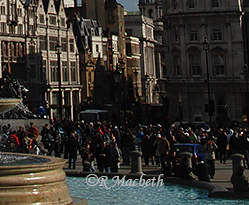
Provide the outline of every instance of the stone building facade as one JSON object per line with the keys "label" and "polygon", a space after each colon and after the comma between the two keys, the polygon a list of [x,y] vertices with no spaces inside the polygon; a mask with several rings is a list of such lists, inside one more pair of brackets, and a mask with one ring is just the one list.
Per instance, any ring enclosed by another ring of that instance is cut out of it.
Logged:
{"label": "stone building facade", "polygon": [[[81,100],[81,92],[82,86],[80,82],[78,53],[73,32],[72,23],[68,22],[64,7],[63,1],[46,1],[38,0],[37,17],[37,40],[36,47],[38,55],[37,71],[42,70],[40,78],[38,82],[45,92],[38,92],[37,94],[41,95],[40,98],[43,97],[48,103],[50,108],[49,111],[51,117],[58,117],[58,109],[53,109],[62,106],[62,118],[75,119],[77,114],[77,108]],[[60,93],[62,98],[60,101]]]}
{"label": "stone building facade", "polygon": [[158,103],[158,97],[155,98],[158,94],[155,88],[157,87],[157,82],[155,64],[155,44],[156,42],[154,38],[154,27],[153,20],[147,17],[140,15],[125,15],[125,23],[126,33],[130,36],[134,36],[139,38],[140,42],[140,53],[141,51],[140,64],[141,69],[138,78],[138,82],[142,82],[143,93],[142,94],[143,98],[142,100],[148,104],[154,103]]}
{"label": "stone building facade", "polygon": [[[194,0],[163,0],[163,15],[165,43],[166,71],[166,79],[165,85],[169,98],[169,116],[171,120],[194,121],[209,121],[209,114],[205,112],[204,107],[208,102],[210,93],[210,98],[215,102],[215,110],[211,120],[226,123],[230,120],[236,120],[242,123],[242,117],[246,110],[245,96],[246,86],[243,69],[245,63],[242,25],[239,8],[240,6],[237,0],[213,0],[215,1],[205,0],[200,1]],[[209,42],[209,48],[207,54],[203,47],[205,36]],[[207,77],[209,74],[209,87]]]}
{"label": "stone building facade", "polygon": [[[13,1],[3,1],[0,8],[1,16],[1,30],[0,34],[1,38],[1,67],[3,71],[7,71],[11,73],[12,77],[17,79],[29,89],[29,95],[26,101],[31,109],[34,110],[40,106],[47,107],[51,118],[58,118],[59,90],[63,96],[61,97],[62,103],[63,117],[73,120],[75,108],[80,102],[80,93],[81,87],[79,77],[79,71],[76,54],[77,50],[71,24],[67,24],[67,18],[64,11],[63,1],[44,1],[40,0],[24,1],[15,0]],[[60,54],[56,50],[56,46],[60,44]],[[60,58],[60,66],[58,66],[58,54]]]}

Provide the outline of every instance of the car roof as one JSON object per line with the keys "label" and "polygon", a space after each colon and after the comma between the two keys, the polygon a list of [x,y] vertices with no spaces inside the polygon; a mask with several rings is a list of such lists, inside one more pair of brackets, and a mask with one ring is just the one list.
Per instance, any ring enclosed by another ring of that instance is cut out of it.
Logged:
{"label": "car roof", "polygon": [[193,147],[202,146],[200,144],[196,144],[186,143],[177,143],[172,146],[188,146]]}

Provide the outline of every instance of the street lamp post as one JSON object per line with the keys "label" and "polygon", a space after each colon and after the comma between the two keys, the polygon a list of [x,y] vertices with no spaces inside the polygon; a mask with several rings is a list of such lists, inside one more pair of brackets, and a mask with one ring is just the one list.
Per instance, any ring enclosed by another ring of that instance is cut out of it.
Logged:
{"label": "street lamp post", "polygon": [[208,96],[208,110],[210,123],[212,122],[212,118],[213,112],[212,114],[210,107],[211,109],[211,96],[210,89],[209,74],[208,56],[209,48],[209,43],[206,37],[205,38],[203,44],[203,50],[205,51],[206,59],[206,66],[207,76],[207,80]]}
{"label": "street lamp post", "polygon": [[138,78],[137,80],[138,72],[136,69],[134,72],[133,72],[135,76],[135,80],[136,92],[136,101],[137,101],[139,96],[138,93],[138,83],[137,82]]}
{"label": "street lamp post", "polygon": [[123,108],[124,112],[124,126],[126,122],[127,107],[126,96],[126,85],[125,70],[125,64],[123,60],[121,60],[120,63],[120,67],[122,71],[122,77],[123,91],[123,95],[124,109]]}
{"label": "street lamp post", "polygon": [[61,47],[59,43],[59,41],[58,41],[56,46],[55,47],[57,54],[57,59],[58,75],[58,84],[59,94],[58,92],[59,96],[58,94],[59,102],[59,115],[61,121],[62,119],[62,90],[61,86],[62,88],[61,81],[61,68],[60,64],[61,58],[60,60],[61,51]]}
{"label": "street lamp post", "polygon": [[28,95],[29,93],[29,109],[31,109],[31,68],[29,65],[27,70],[28,72],[28,79],[29,91]]}
{"label": "street lamp post", "polygon": [[[122,76],[122,74],[120,70],[118,65],[116,65],[116,69],[113,73],[114,80],[115,82],[119,87],[120,88],[120,84]],[[119,88],[117,93],[117,91],[115,92],[117,96],[118,95],[117,101],[118,105],[118,117],[120,120],[120,90]]]}
{"label": "street lamp post", "polygon": [[247,118],[248,128],[249,126],[249,106],[248,108],[249,99],[248,84],[248,80],[249,68],[247,64],[245,64],[243,68],[244,74],[245,74],[246,88],[246,96],[245,94],[246,100],[246,112]]}

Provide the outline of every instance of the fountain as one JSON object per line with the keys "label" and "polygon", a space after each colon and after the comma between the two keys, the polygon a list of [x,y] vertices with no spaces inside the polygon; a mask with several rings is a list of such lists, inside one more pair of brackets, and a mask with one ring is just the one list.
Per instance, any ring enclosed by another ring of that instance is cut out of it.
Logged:
{"label": "fountain", "polygon": [[0,204],[21,205],[32,205],[30,204],[49,205],[54,204],[63,205],[72,204],[72,199],[69,194],[69,190],[65,180],[65,172],[63,171],[63,167],[65,162],[63,159],[43,156],[29,155],[25,154],[7,153],[2,152],[0,155]]}
{"label": "fountain", "polygon": [[[29,205],[33,204],[40,205],[49,205],[54,204],[63,205],[72,204],[73,201],[69,194],[69,189],[66,183],[66,175],[63,169],[65,163],[65,159],[51,157],[14,153],[10,153],[0,152],[0,205]],[[11,78],[10,74],[6,73],[0,79],[0,115],[4,115],[4,114],[17,106],[22,100],[20,85],[17,81]]]}

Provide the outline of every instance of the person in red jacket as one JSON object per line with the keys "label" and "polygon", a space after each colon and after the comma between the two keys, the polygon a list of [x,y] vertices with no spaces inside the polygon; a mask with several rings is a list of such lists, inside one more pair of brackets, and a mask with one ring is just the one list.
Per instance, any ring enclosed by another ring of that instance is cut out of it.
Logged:
{"label": "person in red jacket", "polygon": [[16,147],[20,146],[20,142],[15,132],[14,132],[8,136],[8,140],[10,143],[14,143]]}
{"label": "person in red jacket", "polygon": [[32,123],[31,121],[30,126],[27,131],[28,133],[28,135],[31,139],[36,138],[37,139],[39,135],[39,131],[38,130],[35,126],[33,122]]}

